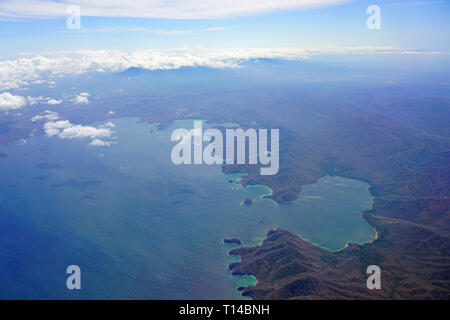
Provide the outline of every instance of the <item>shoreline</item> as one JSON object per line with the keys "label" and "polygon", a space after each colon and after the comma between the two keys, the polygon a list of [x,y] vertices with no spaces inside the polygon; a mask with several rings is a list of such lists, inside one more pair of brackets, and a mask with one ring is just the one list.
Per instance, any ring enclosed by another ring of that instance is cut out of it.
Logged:
{"label": "shoreline", "polygon": [[[350,240],[346,242],[343,246],[339,248],[334,250],[326,247],[306,238],[300,234],[294,233],[297,236],[302,240],[312,245],[327,251],[330,252],[337,253],[346,249],[352,244],[359,246],[362,246],[367,244],[371,244],[379,238],[379,233],[377,229],[365,219],[363,210],[358,212],[364,222],[372,229],[374,233],[370,239],[362,243],[355,243]],[[241,177],[246,176],[246,173],[222,173],[226,176],[234,175],[239,177],[235,180],[235,183],[239,183],[243,188],[262,188],[269,191],[266,193],[264,193],[259,196],[260,201],[266,199],[270,200],[278,205],[281,204],[269,197],[273,194],[273,190],[269,187],[265,185],[261,184],[247,185],[244,186],[241,182]],[[242,243],[238,248],[248,247],[252,247],[261,246],[267,238],[269,231],[281,229],[277,226],[272,227],[274,228],[269,228],[265,233],[264,237],[258,239],[255,244],[250,244]],[[365,210],[372,210],[375,197],[371,195],[369,190],[369,194],[371,198],[370,204],[370,208]],[[238,262],[231,263],[227,266],[230,271],[230,265],[236,263],[240,263],[242,260],[241,256],[233,254],[233,256],[238,256],[239,258]],[[254,275],[251,274],[256,280],[254,287],[258,284],[258,278]],[[370,190],[370,185],[368,185],[366,189]],[[233,249],[228,252],[228,255],[232,255],[230,253]],[[239,276],[246,276],[244,275],[236,275]],[[246,287],[252,287],[251,285]]]}

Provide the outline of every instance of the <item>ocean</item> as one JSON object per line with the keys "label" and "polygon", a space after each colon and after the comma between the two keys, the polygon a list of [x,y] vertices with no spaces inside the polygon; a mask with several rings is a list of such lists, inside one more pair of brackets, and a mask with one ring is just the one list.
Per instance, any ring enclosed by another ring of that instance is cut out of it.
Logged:
{"label": "ocean", "polygon": [[[240,239],[244,245],[260,244],[268,230],[277,227],[284,228],[313,243],[329,250],[339,250],[350,242],[361,244],[372,240],[376,232],[361,217],[360,212],[371,208],[372,202],[368,184],[361,181],[334,176],[323,176],[317,183],[305,186],[297,200],[280,205],[262,196],[270,194],[271,190],[264,186],[240,187],[238,174],[224,176],[219,165],[173,165],[169,155],[175,143],[169,139],[174,128],[193,128],[193,120],[177,120],[164,130],[158,130],[157,125],[141,122],[136,118],[109,119],[114,123],[114,143],[107,147],[91,147],[85,139],[65,139],[38,135],[0,147],[0,152],[9,156],[0,158],[0,299],[130,299],[242,299],[237,287],[256,283],[254,277],[232,276],[227,270],[228,263],[240,259],[227,253],[237,245],[223,244],[222,239],[232,237]],[[66,286],[66,267],[73,264],[81,267],[81,290],[68,290]],[[253,199],[250,206],[241,204],[245,198]]]}

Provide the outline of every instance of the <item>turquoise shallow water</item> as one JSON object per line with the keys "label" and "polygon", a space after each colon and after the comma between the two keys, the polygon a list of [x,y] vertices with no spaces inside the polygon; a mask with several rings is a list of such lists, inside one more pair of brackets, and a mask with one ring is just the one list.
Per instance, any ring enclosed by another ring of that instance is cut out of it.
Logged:
{"label": "turquoise shallow water", "polygon": [[[276,227],[285,228],[316,244],[331,250],[338,250],[349,242],[364,243],[374,238],[374,231],[361,217],[359,212],[371,208],[372,200],[365,182],[338,177],[323,176],[316,184],[305,186],[298,200],[280,205],[261,197],[271,192],[265,185],[242,188],[237,182],[239,175],[222,175],[220,166],[194,165],[175,166],[170,160],[170,152],[174,144],[169,138],[174,127],[193,128],[192,120],[177,121],[168,129],[157,131],[155,125],[140,123],[135,118],[113,119],[116,142],[109,147],[90,147],[87,140],[63,140],[55,137],[37,136],[28,139],[26,144],[18,142],[0,148],[8,157],[0,157],[0,229],[2,236],[0,247],[0,298],[82,298],[201,299],[242,298],[235,288],[255,282],[253,277],[234,277],[227,270],[227,265],[237,258],[226,254],[233,246],[221,242],[224,237],[238,237],[248,246],[261,242],[268,229]],[[67,291],[65,268],[71,264],[80,265],[82,272],[82,291]],[[240,205],[244,198],[254,199],[251,206]]]}

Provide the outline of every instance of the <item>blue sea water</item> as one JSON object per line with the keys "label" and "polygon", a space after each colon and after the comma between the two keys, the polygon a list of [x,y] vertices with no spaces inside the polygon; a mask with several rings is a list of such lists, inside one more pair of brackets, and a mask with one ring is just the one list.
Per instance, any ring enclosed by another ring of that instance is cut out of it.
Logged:
{"label": "blue sea water", "polygon": [[[314,184],[305,186],[297,200],[281,205],[261,197],[271,193],[270,189],[264,186],[241,187],[238,183],[239,175],[223,175],[220,166],[194,165],[175,166],[170,159],[170,152],[175,143],[169,139],[174,128],[193,128],[193,120],[176,121],[165,130],[157,130],[155,125],[140,122],[134,118],[113,119],[115,143],[108,147],[91,147],[86,140],[70,140],[42,135],[28,138],[26,143],[16,142],[0,147],[0,151],[9,156],[0,158],[0,299],[54,298],[59,299],[85,298],[112,299],[242,299],[236,287],[253,283],[254,277],[233,277],[227,270],[227,265],[238,258],[227,254],[233,246],[222,242],[224,237],[237,237],[246,245],[253,245],[261,242],[269,229],[276,227],[286,228],[305,239],[330,250],[342,249],[348,242],[364,243],[373,239],[375,232],[361,217],[359,212],[371,208],[372,200],[365,182],[328,175]],[[82,290],[68,290],[66,286],[66,267],[73,264],[80,265],[82,277]],[[240,205],[244,198],[254,199],[251,206]]]}

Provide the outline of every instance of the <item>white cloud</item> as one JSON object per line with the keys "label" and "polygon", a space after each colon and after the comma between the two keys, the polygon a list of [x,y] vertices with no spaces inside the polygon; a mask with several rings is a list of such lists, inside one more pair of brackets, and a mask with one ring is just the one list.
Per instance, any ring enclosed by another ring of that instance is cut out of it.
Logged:
{"label": "white cloud", "polygon": [[[295,48],[255,48],[247,49],[243,48],[235,49],[185,48],[159,50],[138,50],[127,52],[116,50],[82,50],[67,52],[51,53],[34,57],[24,57],[19,59],[0,61],[0,90],[8,90],[12,88],[20,88],[38,82],[52,83],[65,75],[75,75],[90,72],[113,72],[122,71],[132,67],[154,70],[161,69],[176,69],[182,67],[195,67],[199,66],[215,68],[233,68],[248,60],[262,58],[287,59],[307,59],[318,55],[335,54],[448,54],[448,52],[434,52],[406,51],[400,48],[385,46],[363,46],[359,47]],[[78,101],[85,104],[88,96],[82,97]]]}
{"label": "white cloud", "polygon": [[54,99],[50,99],[46,102],[48,103],[46,104],[53,105],[61,104],[63,101],[61,98],[60,100]]}
{"label": "white cloud", "polygon": [[90,95],[89,93],[85,92],[81,92],[80,94],[76,95],[76,97],[70,101],[76,104],[89,104],[89,102],[88,98]]}
{"label": "white cloud", "polygon": [[76,139],[89,138],[93,139],[98,138],[107,138],[111,136],[112,132],[109,128],[97,128],[90,126],[76,125],[72,125],[64,128],[58,135],[61,139]]}
{"label": "white cloud", "polygon": [[[113,72],[122,71],[132,67],[154,70],[161,69],[165,70],[183,67],[195,67],[199,66],[215,68],[232,68],[239,67],[241,63],[252,59],[265,58],[298,60],[310,58],[318,55],[335,54],[406,54],[410,55],[423,54],[450,54],[446,52],[437,52],[405,50],[396,47],[382,46],[361,46],[359,47],[293,48],[210,49],[206,48],[184,48],[160,50],[138,50],[127,52],[116,50],[81,50],[69,52],[52,53],[29,58],[23,58],[12,60],[0,61],[0,90],[7,90],[13,88],[20,88],[41,80],[52,83],[68,74],[82,74],[88,72]],[[87,95],[74,99],[74,103],[88,103]]]}
{"label": "white cloud", "polygon": [[431,0],[423,1],[412,1],[408,0],[410,1],[398,2],[396,2],[387,4],[387,5],[392,6],[416,6],[431,5],[444,3],[444,1],[429,1]]}
{"label": "white cloud", "polygon": [[63,100],[58,100],[47,97],[47,98],[41,97],[43,96],[35,97],[27,96],[26,98],[18,95],[13,95],[9,92],[5,92],[0,95],[0,111],[6,111],[16,109],[23,107],[27,105],[34,105],[40,103],[45,103],[50,105],[54,105],[59,104],[63,102]]}
{"label": "white cloud", "polygon": [[168,30],[152,29],[140,27],[127,27],[113,26],[109,26],[107,27],[102,27],[94,29],[95,32],[138,32],[154,34],[161,35],[179,35],[184,34],[188,32],[190,32],[190,30]]}
{"label": "white cloud", "polygon": [[72,124],[67,120],[59,120],[61,121],[48,122],[44,124],[44,130],[47,135],[47,136],[51,137],[57,135],[59,135],[63,130],[72,126]]}
{"label": "white cloud", "polygon": [[207,19],[249,15],[273,11],[292,9],[304,9],[344,3],[350,0],[247,0],[243,1],[237,0],[174,0],[170,1],[164,0],[130,0],[126,1],[120,0],[99,0],[95,1],[83,0],[4,0],[2,4],[2,10],[0,16],[9,17],[36,17],[40,18],[67,17],[66,11],[69,5],[77,5],[81,7],[81,15],[86,16],[113,17],[165,18],[176,19]]}
{"label": "white cloud", "polygon": [[100,139],[96,139],[92,140],[89,144],[91,146],[106,146],[108,147],[113,143],[109,141],[105,141]]}
{"label": "white cloud", "polygon": [[26,105],[26,100],[24,97],[10,94],[9,92],[3,92],[5,93],[0,94],[0,111],[4,111],[21,108],[22,107]]}
{"label": "white cloud", "polygon": [[34,122],[38,121],[43,120],[55,121],[59,119],[59,117],[58,113],[52,111],[46,110],[45,111],[43,115],[37,115],[31,118],[31,121]]}
{"label": "white cloud", "polygon": [[224,27],[211,27],[206,29],[208,31],[223,31],[227,29]]}
{"label": "white cloud", "polygon": [[105,124],[99,127],[106,128],[114,128],[115,126],[116,125],[112,122],[110,121]]}
{"label": "white cloud", "polygon": [[92,126],[88,126],[73,124],[67,120],[60,120],[56,121],[50,121],[44,124],[44,130],[47,136],[51,137],[56,136],[62,139],[91,139],[89,145],[96,146],[108,146],[113,142],[104,140],[112,137],[113,131],[110,129],[114,127],[114,124],[112,122],[108,122],[108,123],[98,128]]}
{"label": "white cloud", "polygon": [[26,99],[27,103],[30,105],[34,105],[41,102],[41,101],[45,100],[45,98],[41,96],[37,97],[33,97],[29,96]]}
{"label": "white cloud", "polygon": [[30,105],[40,104],[44,103],[50,105],[55,105],[60,104],[64,101],[61,99],[59,100],[48,97],[38,96],[40,97],[35,97],[27,96],[26,98],[26,102]]}

